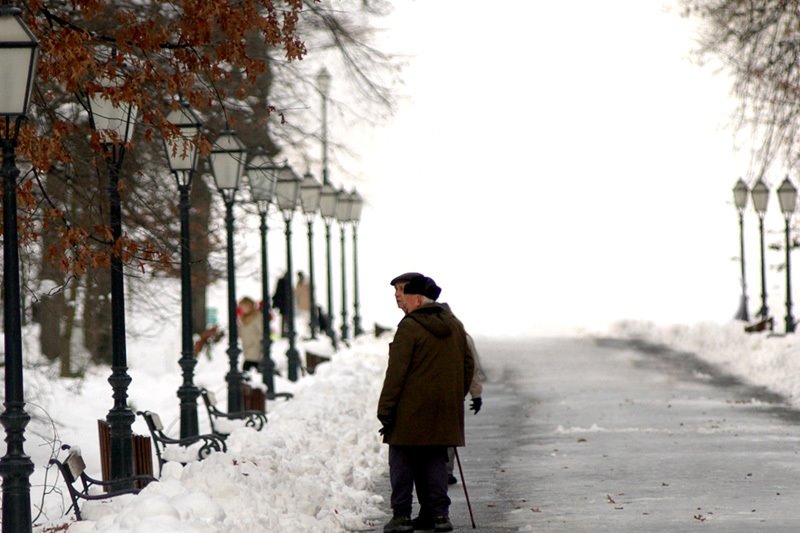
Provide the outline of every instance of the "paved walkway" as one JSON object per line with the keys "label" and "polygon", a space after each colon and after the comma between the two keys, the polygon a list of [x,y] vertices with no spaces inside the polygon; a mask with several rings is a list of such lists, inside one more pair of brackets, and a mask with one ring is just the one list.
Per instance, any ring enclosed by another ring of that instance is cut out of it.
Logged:
{"label": "paved walkway", "polygon": [[[700,362],[694,356],[620,341],[554,339],[510,343],[478,342],[489,379],[484,391],[484,409],[477,415],[467,414],[467,447],[460,452],[477,528],[473,531],[461,484],[451,487],[451,518],[457,531],[499,532],[516,531],[566,532],[601,531],[721,531],[725,532],[800,531],[800,512],[796,503],[800,494],[800,413],[783,405],[781,397],[745,385]],[[380,479],[374,491],[389,497],[388,479]]]}

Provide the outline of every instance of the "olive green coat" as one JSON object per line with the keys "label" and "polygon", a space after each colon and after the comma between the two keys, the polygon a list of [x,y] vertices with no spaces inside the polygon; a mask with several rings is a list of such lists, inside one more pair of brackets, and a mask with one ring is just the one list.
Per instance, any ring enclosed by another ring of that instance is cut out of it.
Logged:
{"label": "olive green coat", "polygon": [[391,445],[427,445],[464,446],[464,399],[473,376],[474,364],[472,356],[466,345],[466,335],[463,325],[450,311],[435,303],[427,304],[408,314],[401,320],[389,349],[389,361],[378,405],[378,419],[393,421],[392,429],[384,435],[384,442]]}

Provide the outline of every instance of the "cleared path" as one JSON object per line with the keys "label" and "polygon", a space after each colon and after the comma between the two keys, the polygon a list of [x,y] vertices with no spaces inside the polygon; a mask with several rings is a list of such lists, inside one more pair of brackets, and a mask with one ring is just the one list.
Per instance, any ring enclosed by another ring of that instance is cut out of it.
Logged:
{"label": "cleared path", "polygon": [[[460,452],[478,531],[713,531],[736,532],[765,531],[800,531],[800,413],[785,406],[780,397],[720,374],[691,355],[609,339],[550,339],[510,342],[478,342],[489,379],[484,391],[485,407],[478,415],[468,414],[467,447]],[[451,518],[458,531],[473,531],[460,482],[451,488]],[[389,497],[388,483],[384,477],[374,490]]]}

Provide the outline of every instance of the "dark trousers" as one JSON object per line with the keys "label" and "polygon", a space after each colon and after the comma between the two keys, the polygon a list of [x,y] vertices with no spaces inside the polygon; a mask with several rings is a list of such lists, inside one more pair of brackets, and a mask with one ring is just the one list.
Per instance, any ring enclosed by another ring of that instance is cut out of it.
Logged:
{"label": "dark trousers", "polygon": [[243,372],[247,372],[250,368],[254,368],[259,371],[259,362],[245,360],[243,364]]}
{"label": "dark trousers", "polygon": [[395,515],[411,516],[412,507],[412,493],[415,486],[420,509],[420,515],[432,517],[449,515],[450,498],[447,493],[447,446],[398,446],[390,445],[389,450],[390,480],[392,489],[391,506]]}

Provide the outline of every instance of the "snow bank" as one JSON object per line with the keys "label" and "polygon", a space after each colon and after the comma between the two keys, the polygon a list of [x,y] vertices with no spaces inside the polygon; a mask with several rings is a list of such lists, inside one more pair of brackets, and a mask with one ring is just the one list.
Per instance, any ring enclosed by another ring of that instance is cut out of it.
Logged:
{"label": "snow bank", "polygon": [[[380,506],[384,497],[371,493],[371,482],[387,469],[387,448],[381,444],[375,412],[388,354],[387,339],[363,339],[333,355],[331,362],[318,366],[314,375],[308,375],[293,384],[279,378],[277,389],[294,393],[295,399],[268,401],[268,425],[260,432],[245,427],[235,428],[227,440],[229,451],[183,467],[178,463],[167,463],[160,481],[149,485],[139,495],[85,503],[81,507],[86,521],[71,524],[70,533],[251,532],[255,531],[324,533],[363,529],[367,520],[384,519]],[[100,372],[81,381],[44,379],[36,369],[27,370],[41,392],[47,389],[42,399],[55,413],[59,404],[78,406],[79,412],[57,414],[61,420],[87,419],[92,423],[107,412],[111,389]],[[147,381],[148,399],[133,392],[133,401],[160,412],[169,434],[177,434],[177,376],[165,377],[163,372],[146,373],[140,367],[132,371],[135,381]],[[63,488],[64,496],[53,492],[44,497],[51,521],[37,526],[34,531],[44,532],[70,520],[72,516],[58,519],[59,511],[68,505],[62,479],[54,480],[52,472],[48,484]],[[225,358],[215,357],[198,365],[198,382],[215,380],[219,389],[223,384]],[[279,364],[286,346],[278,341],[272,354]],[[96,432],[82,436],[90,444],[96,443]],[[96,467],[97,463],[87,462],[91,476]],[[40,474],[44,462],[34,459]],[[36,487],[32,488],[32,501],[38,498]],[[200,420],[208,418],[201,407]],[[61,427],[61,433],[73,433]],[[75,444],[79,436],[70,437]]]}
{"label": "snow bank", "polygon": [[658,326],[648,322],[627,321],[615,324],[610,331],[611,335],[619,337],[637,339],[692,353],[698,357],[715,365],[751,384],[765,387],[786,397],[794,406],[800,406],[800,344],[794,335],[778,335],[767,332],[745,333],[742,322],[732,322],[727,324],[701,323],[692,325]]}

